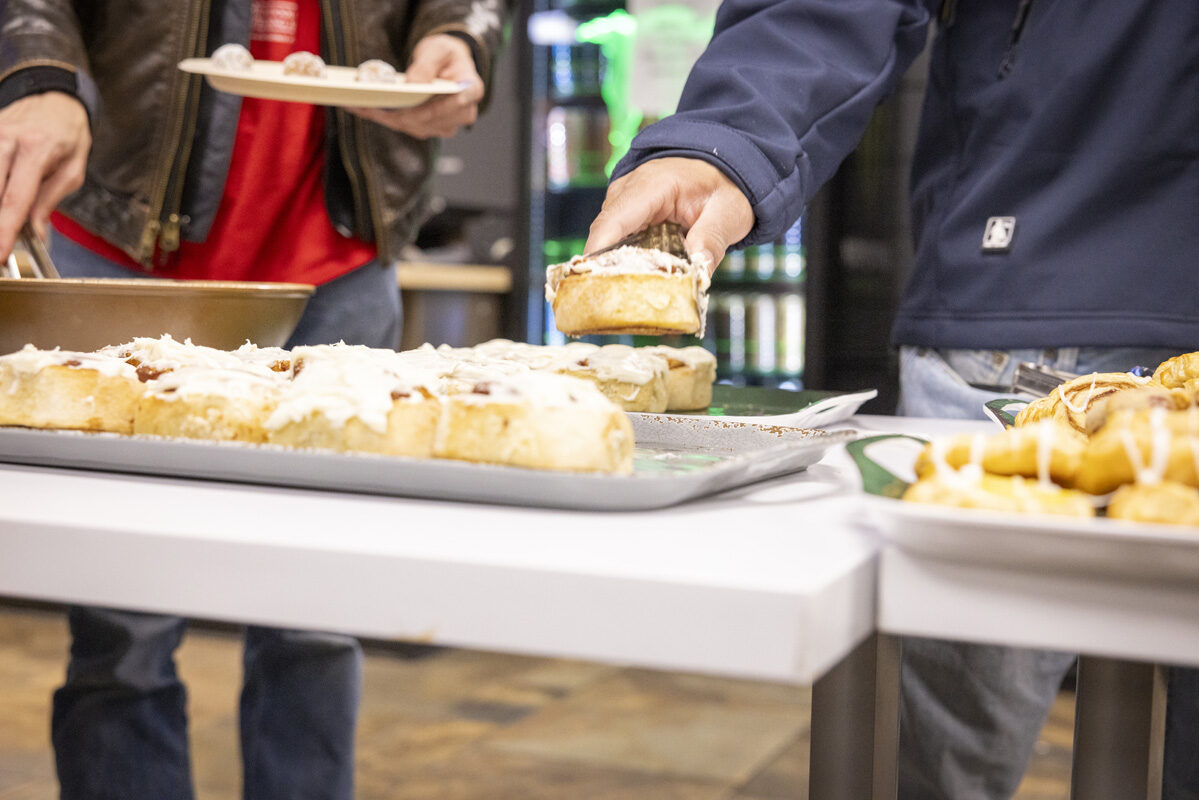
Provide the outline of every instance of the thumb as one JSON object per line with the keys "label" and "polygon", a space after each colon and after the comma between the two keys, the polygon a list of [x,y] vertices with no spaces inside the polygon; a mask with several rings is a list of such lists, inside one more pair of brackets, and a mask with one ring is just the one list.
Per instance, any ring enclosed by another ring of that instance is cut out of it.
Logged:
{"label": "thumb", "polygon": [[406,80],[411,83],[430,83],[437,78],[449,59],[449,54],[442,48],[435,46],[426,46],[422,47],[418,45],[413,54],[413,58],[405,73]]}
{"label": "thumb", "polygon": [[707,258],[710,273],[724,256],[729,246],[739,241],[748,234],[753,224],[753,216],[746,200],[738,193],[718,192],[706,203],[697,219],[688,232],[685,243],[688,254],[699,259]]}

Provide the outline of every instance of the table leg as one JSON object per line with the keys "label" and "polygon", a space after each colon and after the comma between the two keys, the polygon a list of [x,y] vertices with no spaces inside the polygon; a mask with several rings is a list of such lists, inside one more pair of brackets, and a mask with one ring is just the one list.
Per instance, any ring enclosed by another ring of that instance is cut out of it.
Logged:
{"label": "table leg", "polygon": [[873,634],[813,685],[809,785],[809,800],[895,800],[897,792],[897,757],[898,751],[900,646],[898,637],[882,634]]}
{"label": "table leg", "polygon": [[1075,800],[1161,800],[1165,724],[1166,669],[1160,666],[1107,658],[1083,656],[1079,660],[1076,700],[1073,766],[1071,797]]}

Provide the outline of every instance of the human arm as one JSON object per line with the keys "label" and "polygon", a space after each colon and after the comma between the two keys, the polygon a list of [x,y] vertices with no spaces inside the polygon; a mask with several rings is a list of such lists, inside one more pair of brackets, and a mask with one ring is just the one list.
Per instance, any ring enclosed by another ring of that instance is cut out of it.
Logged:
{"label": "human arm", "polygon": [[438,79],[449,80],[464,86],[463,90],[455,94],[431,99],[413,108],[396,110],[352,109],[355,114],[418,138],[453,136],[459,128],[472,124],[487,102],[493,64],[501,42],[503,25],[510,3],[503,0],[424,0],[416,13],[409,38],[411,55],[406,71],[406,81],[417,83]]}
{"label": "human arm", "polygon": [[[761,243],[779,236],[802,211],[804,205],[855,146],[878,102],[890,91],[923,46],[935,0],[725,0],[718,13],[713,39],[690,73],[677,113],[641,132],[616,168],[604,209],[593,225],[586,249],[601,248],[651,223],[668,219],[690,228],[688,247]],[[753,214],[746,228],[743,207],[728,187],[712,177],[712,170],[693,165],[671,181],[665,173],[682,164],[674,159],[694,159],[713,167],[736,189]],[[652,164],[658,159],[671,159],[670,166]]]}
{"label": "human arm", "polygon": [[95,112],[99,97],[86,73],[87,62],[74,5],[68,0],[10,0],[0,5],[0,115],[0,257],[7,256],[23,223],[31,219],[36,233],[44,237],[49,215],[60,200],[82,185],[87,155],[91,145],[89,114]]}

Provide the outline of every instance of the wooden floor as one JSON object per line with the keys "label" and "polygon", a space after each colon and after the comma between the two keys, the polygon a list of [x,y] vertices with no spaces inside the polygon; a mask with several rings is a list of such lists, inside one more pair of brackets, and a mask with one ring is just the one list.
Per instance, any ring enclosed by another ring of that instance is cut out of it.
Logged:
{"label": "wooden floor", "polygon": [[[574,661],[540,659],[448,649],[406,649],[369,645],[360,722],[357,772],[359,800],[627,800],[796,800],[807,797],[809,691],[786,686],[614,667]],[[63,678],[68,641],[64,618],[52,609],[0,607],[0,800],[46,800],[57,796],[48,729],[50,694]],[[240,639],[233,631],[193,628],[179,653],[179,668],[190,692],[191,731],[198,799],[233,800],[240,796],[235,711],[240,674]],[[1063,800],[1067,799],[1073,705],[1071,695],[1063,692],[1043,733],[1017,800]]]}

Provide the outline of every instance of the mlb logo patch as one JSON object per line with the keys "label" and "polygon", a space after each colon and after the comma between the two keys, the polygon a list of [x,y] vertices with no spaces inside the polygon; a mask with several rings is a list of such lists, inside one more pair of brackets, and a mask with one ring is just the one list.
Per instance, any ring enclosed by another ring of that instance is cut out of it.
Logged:
{"label": "mlb logo patch", "polygon": [[1016,221],[1015,217],[990,217],[987,222],[982,242],[982,249],[983,253],[1007,252],[1010,250],[1014,236]]}

